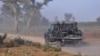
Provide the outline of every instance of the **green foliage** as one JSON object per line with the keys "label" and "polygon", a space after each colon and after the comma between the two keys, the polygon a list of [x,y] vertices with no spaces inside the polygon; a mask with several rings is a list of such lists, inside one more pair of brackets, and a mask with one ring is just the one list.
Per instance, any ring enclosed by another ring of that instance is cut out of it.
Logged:
{"label": "green foliage", "polygon": [[53,47],[52,47],[55,52],[60,52],[61,50],[61,48]]}
{"label": "green foliage", "polygon": [[42,45],[41,44],[37,42],[33,42],[32,45],[33,46],[38,48],[42,48]]}
{"label": "green foliage", "polygon": [[97,20],[98,23],[100,23],[100,17],[98,17]]}
{"label": "green foliage", "polygon": [[61,48],[54,47],[46,45],[43,45],[43,51],[51,51],[60,52],[61,50]]}
{"label": "green foliage", "polygon": [[37,48],[42,48],[42,45],[40,43],[36,42],[28,41],[29,40],[25,41],[25,44],[23,45],[33,46]]}
{"label": "green foliage", "polygon": [[11,41],[5,44],[5,46],[9,48],[12,47],[18,47],[19,45],[15,42],[12,40]]}
{"label": "green foliage", "polygon": [[0,44],[4,44],[3,43],[7,36],[6,32],[3,37],[1,34],[0,37]]}
{"label": "green foliage", "polygon": [[[35,0],[0,0],[1,1],[3,2],[3,5],[1,9],[2,11],[2,15],[4,15],[7,19],[8,17],[8,16],[13,18],[14,20],[15,18],[14,22],[15,20],[14,25],[15,23],[14,30],[17,34],[19,30],[20,25],[19,27],[19,25],[24,22],[20,21],[22,23],[18,23],[20,18],[24,18],[22,19],[26,22],[23,23],[27,23],[24,25],[28,28],[32,26],[30,25],[37,24],[35,25],[40,24],[42,23],[37,23],[41,21],[40,18],[41,18],[41,14],[40,11],[43,6],[46,5],[51,1],[53,0],[43,0],[43,2],[38,2]],[[35,24],[34,22],[35,20]],[[21,5],[23,6],[20,6]],[[21,16],[23,17],[20,17]]]}
{"label": "green foliage", "polygon": [[54,47],[46,45],[41,45],[41,44],[37,42],[27,41],[29,40],[24,40],[21,38],[16,38],[10,41],[11,42],[6,43],[6,47],[18,47],[22,45],[29,46],[34,46],[34,47],[43,49],[43,51],[51,51],[60,52],[61,50],[61,48]]}
{"label": "green foliage", "polygon": [[13,41],[19,45],[24,45],[25,44],[25,40],[24,40],[20,38],[15,38]]}
{"label": "green foliage", "polygon": [[32,46],[33,42],[31,41],[26,40],[25,43],[25,45],[30,46]]}
{"label": "green foliage", "polygon": [[52,46],[44,45],[43,46],[43,51],[48,51],[51,47]]}
{"label": "green foliage", "polygon": [[56,53],[55,56],[62,56],[58,53]]}
{"label": "green foliage", "polygon": [[20,38],[15,38],[14,40],[10,40],[7,44],[6,42],[6,47],[17,47],[21,45],[24,45],[25,44],[25,40],[24,40]]}
{"label": "green foliage", "polygon": [[23,45],[29,46],[33,46],[37,48],[42,48],[42,45],[39,43],[26,40],[24,40],[20,38],[14,38],[16,39],[12,40],[8,43],[6,43],[6,47],[17,47]]}

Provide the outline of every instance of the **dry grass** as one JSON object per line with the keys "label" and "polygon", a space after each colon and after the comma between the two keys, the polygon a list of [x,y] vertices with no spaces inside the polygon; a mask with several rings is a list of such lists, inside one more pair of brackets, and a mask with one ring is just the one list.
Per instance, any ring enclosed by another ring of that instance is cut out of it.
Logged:
{"label": "dry grass", "polygon": [[73,55],[68,53],[62,52],[48,51],[44,52],[46,51],[43,51],[43,49],[39,49],[35,47],[31,46],[22,46],[20,47],[7,48],[1,48],[0,51],[0,56],[73,56]]}
{"label": "dry grass", "polygon": [[0,48],[0,56],[73,56],[73,55],[68,53],[62,52],[61,51],[61,50],[56,48],[44,45],[42,45],[39,43],[29,41],[21,39],[22,38],[16,38],[12,40],[8,39],[10,40],[8,42],[7,39],[4,41],[6,42],[1,45],[0,46],[3,48]]}

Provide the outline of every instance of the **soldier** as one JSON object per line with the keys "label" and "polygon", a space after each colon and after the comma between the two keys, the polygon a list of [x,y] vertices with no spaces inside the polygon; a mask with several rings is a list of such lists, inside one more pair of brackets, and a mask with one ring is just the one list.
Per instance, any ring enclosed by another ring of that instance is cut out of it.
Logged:
{"label": "soldier", "polygon": [[66,23],[63,21],[61,24],[61,29],[64,33],[66,28]]}
{"label": "soldier", "polygon": [[55,19],[55,23],[56,29],[59,28],[60,24],[59,19],[58,21],[58,16],[56,16]]}
{"label": "soldier", "polygon": [[60,30],[62,38],[63,37],[66,35],[66,29],[67,31],[66,26],[66,25],[65,21],[62,21]]}
{"label": "soldier", "polygon": [[58,38],[58,36],[60,32],[60,27],[61,29],[60,25],[61,25],[59,21],[55,21],[57,22],[53,25],[55,25],[54,36],[55,34]]}
{"label": "soldier", "polygon": [[62,26],[66,24],[65,23],[63,20],[62,25]]}
{"label": "soldier", "polygon": [[76,32],[77,30],[77,22],[74,22],[73,24],[73,28]]}
{"label": "soldier", "polygon": [[64,22],[63,20],[62,25],[65,25],[65,21]]}

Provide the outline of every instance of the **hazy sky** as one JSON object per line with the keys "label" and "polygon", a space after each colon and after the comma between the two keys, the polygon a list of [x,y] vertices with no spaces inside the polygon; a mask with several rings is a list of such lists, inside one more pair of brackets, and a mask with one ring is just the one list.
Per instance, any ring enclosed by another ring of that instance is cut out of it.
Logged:
{"label": "hazy sky", "polygon": [[[87,21],[95,21],[98,16],[100,16],[100,0],[55,0],[51,2],[47,5],[49,6],[44,6],[44,7],[41,11],[43,16],[47,17],[49,20],[53,21],[56,15],[57,16],[58,16],[59,19],[62,20],[64,19],[64,13],[72,13],[73,15],[76,19],[76,21],[84,21],[82,22]],[[42,0],[37,0],[40,1],[44,1]]]}
{"label": "hazy sky", "polygon": [[64,20],[64,13],[72,13],[73,15],[76,19],[76,21],[95,21],[98,16],[100,16],[100,0],[55,0],[51,2],[50,2],[46,8],[45,6],[43,10],[42,8],[42,13],[43,15],[51,20],[54,20],[54,17],[56,16],[60,17],[58,18],[62,20],[63,18]]}

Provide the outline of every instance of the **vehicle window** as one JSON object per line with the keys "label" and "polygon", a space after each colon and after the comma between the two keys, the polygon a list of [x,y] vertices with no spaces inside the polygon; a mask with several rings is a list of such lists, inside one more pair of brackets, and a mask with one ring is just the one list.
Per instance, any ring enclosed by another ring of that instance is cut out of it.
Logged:
{"label": "vehicle window", "polygon": [[52,31],[54,29],[54,25],[51,25],[49,30]]}

